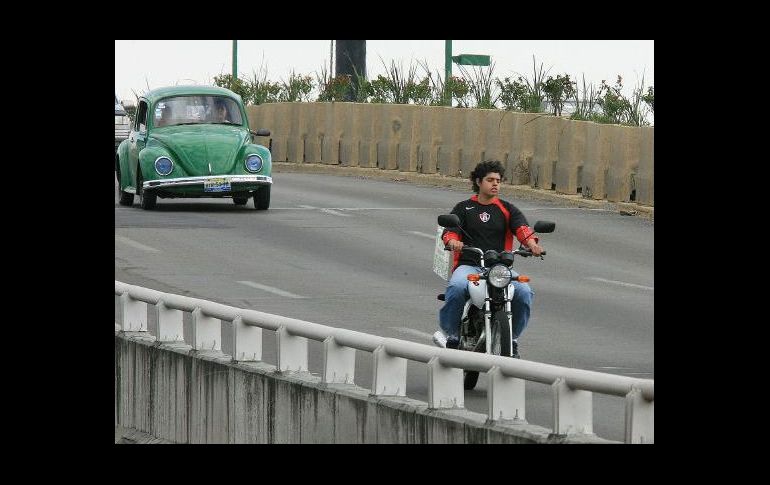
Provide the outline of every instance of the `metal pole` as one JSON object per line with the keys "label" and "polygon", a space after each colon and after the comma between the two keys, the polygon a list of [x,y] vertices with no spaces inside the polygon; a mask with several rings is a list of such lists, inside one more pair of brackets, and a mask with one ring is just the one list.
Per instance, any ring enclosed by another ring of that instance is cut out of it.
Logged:
{"label": "metal pole", "polygon": [[330,78],[334,77],[333,58],[333,56],[334,40],[330,40],[330,68],[329,75],[330,73]]}
{"label": "metal pole", "polygon": [[233,85],[237,79],[237,40],[233,40],[232,49],[232,71]]}
{"label": "metal pole", "polygon": [[444,104],[451,107],[451,97],[450,93],[448,89],[450,79],[452,75],[452,40],[445,40],[445,77],[444,86],[445,90],[444,95]]}

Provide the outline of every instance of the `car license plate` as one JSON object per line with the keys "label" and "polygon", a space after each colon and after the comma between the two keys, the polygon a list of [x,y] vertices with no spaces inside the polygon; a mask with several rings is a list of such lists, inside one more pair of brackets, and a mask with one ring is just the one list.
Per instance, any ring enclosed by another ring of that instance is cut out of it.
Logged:
{"label": "car license plate", "polygon": [[204,180],[204,192],[225,192],[231,190],[231,183],[224,178],[212,178]]}

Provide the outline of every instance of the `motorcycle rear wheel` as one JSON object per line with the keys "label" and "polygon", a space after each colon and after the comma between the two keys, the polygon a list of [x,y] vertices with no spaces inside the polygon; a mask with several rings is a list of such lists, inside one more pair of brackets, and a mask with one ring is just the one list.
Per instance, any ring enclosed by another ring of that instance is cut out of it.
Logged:
{"label": "motorcycle rear wheel", "polygon": [[479,372],[475,371],[464,371],[464,390],[470,390],[474,389],[477,383],[479,375]]}

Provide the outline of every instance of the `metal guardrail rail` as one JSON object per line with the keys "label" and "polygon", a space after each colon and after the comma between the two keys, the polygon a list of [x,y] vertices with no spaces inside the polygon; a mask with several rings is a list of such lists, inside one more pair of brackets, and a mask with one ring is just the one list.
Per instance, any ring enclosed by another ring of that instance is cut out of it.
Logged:
{"label": "metal guardrail rail", "polygon": [[[493,420],[525,420],[525,380],[551,385],[553,392],[553,434],[593,434],[593,392],[625,398],[625,443],[654,443],[654,380],[634,378],[485,354],[448,349],[353,331],[159,291],[125,283],[115,280],[115,295],[120,297],[118,323],[123,331],[145,331],[156,337],[159,342],[183,341],[195,350],[217,350],[232,357],[233,361],[262,361],[262,329],[275,330],[277,339],[277,371],[308,371],[308,339],[324,342],[322,383],[352,383],[355,373],[355,349],[373,353],[373,376],[371,394],[377,396],[406,396],[407,359],[428,364],[429,389],[428,406],[433,409],[464,407],[463,370],[483,372],[488,375],[488,419]],[[157,317],[150,328],[147,319],[149,304]],[[184,324],[183,312],[191,313],[190,323]]]}

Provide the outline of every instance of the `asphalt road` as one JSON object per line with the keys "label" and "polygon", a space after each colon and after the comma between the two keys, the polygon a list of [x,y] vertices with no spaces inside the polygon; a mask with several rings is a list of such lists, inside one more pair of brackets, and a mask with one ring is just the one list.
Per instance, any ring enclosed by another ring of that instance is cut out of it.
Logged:
{"label": "asphalt road", "polygon": [[[446,283],[431,271],[436,218],[470,195],[470,191],[351,177],[301,173],[274,173],[271,208],[267,211],[255,211],[252,206],[235,206],[230,199],[160,199],[154,212],[118,205],[115,193],[115,280],[327,325],[428,344],[437,324],[437,313],[441,304],[436,298]],[[529,328],[519,340],[522,359],[642,378],[654,378],[654,225],[648,220],[599,209],[580,208],[549,201],[509,199],[526,215],[531,225],[538,219],[556,221],[555,233],[541,235],[541,245],[549,252],[545,259],[521,259],[516,270],[530,276],[535,295]],[[625,408],[623,398],[594,394],[594,432],[601,437],[622,441]],[[526,418],[531,423],[551,428],[552,404],[550,387],[528,381]],[[427,402],[427,370],[424,364],[409,362],[407,396]],[[475,390],[466,392],[466,408],[485,414],[487,382],[482,374]],[[371,383],[371,354],[357,351],[356,384],[369,388]],[[322,363],[322,343],[310,341],[309,371],[320,374]],[[274,332],[264,331],[264,360],[275,365]]]}

